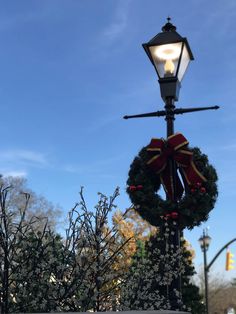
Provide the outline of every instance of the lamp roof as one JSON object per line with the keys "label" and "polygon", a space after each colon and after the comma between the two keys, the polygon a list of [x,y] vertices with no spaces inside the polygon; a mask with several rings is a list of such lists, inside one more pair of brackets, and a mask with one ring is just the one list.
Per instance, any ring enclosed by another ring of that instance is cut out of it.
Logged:
{"label": "lamp roof", "polygon": [[171,20],[168,16],[167,21],[167,22],[162,28],[162,32],[159,33],[150,40],[150,41],[143,45],[146,51],[145,46],[149,46],[147,47],[154,46],[162,45],[166,44],[180,42],[185,42],[189,55],[190,59],[193,60],[194,58],[189,45],[187,39],[183,37],[177,32],[176,31],[176,26],[175,26],[169,21]]}

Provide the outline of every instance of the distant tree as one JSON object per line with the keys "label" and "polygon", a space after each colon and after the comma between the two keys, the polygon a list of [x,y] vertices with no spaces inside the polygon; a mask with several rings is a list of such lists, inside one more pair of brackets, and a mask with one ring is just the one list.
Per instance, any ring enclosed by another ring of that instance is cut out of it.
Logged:
{"label": "distant tree", "polygon": [[236,287],[235,287],[228,285],[219,290],[217,289],[218,290],[211,289],[209,296],[209,312],[210,314],[227,313],[228,308],[233,308],[236,312]]}
{"label": "distant tree", "polygon": [[25,201],[22,197],[22,194],[26,193],[30,195],[30,199],[28,201],[27,208],[24,219],[29,222],[33,216],[39,218],[38,221],[34,223],[34,228],[40,229],[44,228],[45,217],[47,220],[47,226],[54,228],[58,223],[58,219],[61,213],[59,206],[56,207],[43,196],[38,195],[27,186],[27,179],[20,177],[6,177],[0,176],[0,186],[8,187],[7,198],[5,204],[6,209],[9,209],[12,213],[16,212],[17,214],[19,208],[24,206]]}
{"label": "distant tree", "polygon": [[232,283],[230,284],[234,287],[236,287],[236,278],[233,278],[230,283]]}
{"label": "distant tree", "polygon": [[[225,279],[223,273],[218,273],[213,270],[209,273],[208,293],[209,307],[209,314],[216,314],[227,313],[227,308],[234,308],[236,312],[236,289],[234,285],[234,278],[231,282]],[[204,273],[201,269],[198,274],[198,284],[201,292],[204,296],[205,291],[204,280]]]}
{"label": "distant tree", "polygon": [[[141,217],[133,207],[131,207],[126,211],[125,216],[120,212],[122,211],[116,210],[113,216],[113,218],[114,222],[118,221],[120,225],[124,224],[125,225],[121,228],[124,230],[128,229],[132,229],[132,233],[133,232],[136,239],[140,239],[143,241],[147,240],[151,237],[150,236],[154,235],[158,232],[158,228],[153,226]],[[124,216],[123,218],[122,220],[122,216]]]}
{"label": "distant tree", "polygon": [[123,214],[120,210],[116,210],[112,217],[113,223],[117,231],[116,236],[116,242],[123,241],[129,239],[129,240],[119,255],[119,259],[115,269],[120,269],[121,267],[122,271],[128,271],[130,265],[133,257],[137,250],[139,246],[140,241],[144,242],[157,232],[158,228],[150,225],[150,224],[140,217],[140,215],[131,207],[126,210]]}

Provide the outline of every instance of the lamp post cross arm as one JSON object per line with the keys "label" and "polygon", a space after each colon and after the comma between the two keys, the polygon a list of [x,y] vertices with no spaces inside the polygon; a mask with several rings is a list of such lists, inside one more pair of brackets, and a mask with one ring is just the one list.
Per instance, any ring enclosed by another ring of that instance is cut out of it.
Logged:
{"label": "lamp post cross arm", "polygon": [[216,110],[220,108],[219,106],[209,106],[211,107],[206,107],[190,108],[177,108],[174,110],[174,114],[182,114],[192,112],[207,110]]}
{"label": "lamp post cross arm", "polygon": [[[182,114],[192,112],[207,110],[216,110],[220,108],[219,106],[212,106],[210,107],[189,108],[177,108],[172,110],[172,113],[173,115],[178,114]],[[133,115],[126,115],[122,118],[126,119],[135,118],[154,117],[166,116],[168,114],[167,111],[168,110],[160,110],[162,111],[157,111],[148,113]]]}
{"label": "lamp post cross arm", "polygon": [[224,250],[225,249],[232,243],[236,241],[236,238],[233,239],[224,245],[218,252],[212,260],[206,267],[206,271],[208,272],[210,268],[215,261],[218,257]]}
{"label": "lamp post cross arm", "polygon": [[166,114],[166,111],[164,110],[160,110],[162,111],[157,111],[148,113],[133,115],[126,115],[122,118],[124,119],[137,118],[152,117],[156,117],[154,116],[158,117],[167,115]]}

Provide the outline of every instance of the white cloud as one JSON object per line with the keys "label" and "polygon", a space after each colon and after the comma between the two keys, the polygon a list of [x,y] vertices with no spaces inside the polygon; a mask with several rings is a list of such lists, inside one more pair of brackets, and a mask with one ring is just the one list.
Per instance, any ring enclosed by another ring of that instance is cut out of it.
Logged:
{"label": "white cloud", "polygon": [[115,14],[114,21],[112,24],[108,25],[106,29],[103,33],[103,36],[108,40],[114,40],[124,32],[127,26],[128,18],[129,5],[131,1],[132,0],[127,0],[124,2],[122,2],[122,5],[119,5]]}
{"label": "white cloud", "polygon": [[228,144],[230,145],[222,146],[222,150],[224,150],[235,151],[236,149],[236,144]]}
{"label": "white cloud", "polygon": [[13,171],[2,171],[1,175],[3,175],[5,177],[25,177],[27,176],[27,172],[23,170],[21,171],[15,170],[17,171],[11,170]]}
{"label": "white cloud", "polygon": [[116,163],[122,162],[121,161],[126,158],[126,154],[122,152],[122,154],[114,156],[109,158],[97,160],[84,164],[80,165],[72,164],[68,164],[63,167],[62,167],[64,171],[76,174],[82,174],[86,173],[88,175],[95,175],[95,176],[99,175],[103,175],[107,176],[108,174],[105,174],[106,170],[110,175],[110,170],[109,172],[110,167],[114,167],[112,166]]}
{"label": "white cloud", "polygon": [[[37,6],[37,10],[28,8],[28,9],[22,7],[22,9],[14,12],[15,13],[2,15],[0,21],[0,32],[4,32],[8,30],[15,29],[24,24],[41,21],[45,19],[50,19],[55,18],[59,15],[52,15],[52,12],[55,12],[55,5],[54,7],[50,7],[48,3],[38,2]],[[58,11],[57,9],[57,13],[59,13]]]}
{"label": "white cloud", "polygon": [[33,151],[27,150],[9,150],[5,151],[0,151],[0,163],[5,163],[3,162],[11,163],[9,162],[13,163],[28,164],[28,163],[32,164],[45,165],[47,164],[47,161],[45,155],[41,153]]}
{"label": "white cloud", "polygon": [[79,167],[74,165],[67,165],[64,167],[64,171],[71,173],[75,173],[74,174],[83,172],[84,168],[83,167]]}
{"label": "white cloud", "polygon": [[26,177],[31,167],[32,168],[44,168],[48,166],[48,162],[45,155],[39,152],[37,152],[29,150],[6,150],[4,151],[0,151],[0,174],[4,176],[22,177]]}
{"label": "white cloud", "polygon": [[118,20],[109,26],[104,33],[104,36],[108,38],[113,40],[114,39],[121,34],[124,30],[126,26],[127,20],[126,16],[124,14],[120,16]]}

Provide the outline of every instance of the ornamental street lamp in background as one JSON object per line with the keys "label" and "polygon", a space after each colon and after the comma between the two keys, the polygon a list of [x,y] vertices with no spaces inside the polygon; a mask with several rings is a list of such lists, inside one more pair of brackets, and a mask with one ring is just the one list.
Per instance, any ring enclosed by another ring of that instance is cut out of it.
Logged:
{"label": "ornamental street lamp in background", "polygon": [[208,249],[211,242],[211,237],[207,234],[207,230],[203,230],[203,235],[199,238],[198,242],[199,241],[200,246],[203,253],[204,259],[204,270],[205,288],[205,300],[206,314],[208,314],[209,310],[208,301],[208,276],[207,253],[206,253]]}
{"label": "ornamental street lamp in background", "polygon": [[[207,230],[203,230],[203,235],[198,239],[202,252],[203,252],[204,262],[204,268],[205,288],[205,302],[206,314],[210,313],[209,312],[209,308],[208,289],[208,273],[211,267],[216,260],[222,252],[226,249],[228,249],[228,246],[234,242],[236,242],[236,238],[234,238],[225,244],[217,253],[208,265],[207,262],[207,251],[211,242],[211,237],[208,235]],[[226,270],[230,270],[228,269],[227,268],[227,262],[226,264]],[[227,253],[228,255],[228,250]]]}
{"label": "ornamental street lamp in background", "polygon": [[[148,117],[157,117],[164,116],[166,121],[167,129],[167,137],[168,137],[174,134],[174,125],[175,115],[185,113],[220,108],[217,106],[211,107],[189,108],[175,108],[174,102],[178,100],[182,80],[190,61],[194,58],[187,40],[176,32],[176,28],[170,21],[169,17],[166,24],[162,28],[162,32],[158,33],[153,39],[142,45],[156,71],[159,78],[161,96],[165,103],[165,110],[129,116],[124,116],[124,119]],[[171,305],[171,309],[176,310],[181,307],[178,298],[174,296],[172,292],[177,290],[181,293],[181,278],[179,274],[179,278],[174,280],[172,286],[167,290],[171,292],[168,296]],[[176,195],[176,188],[177,168],[174,160],[170,158],[169,163],[171,169],[170,174],[173,179],[173,197],[172,201],[176,206],[176,211],[178,211],[178,201]],[[177,223],[173,228],[174,235],[170,240],[178,249],[180,246],[180,231]]]}

